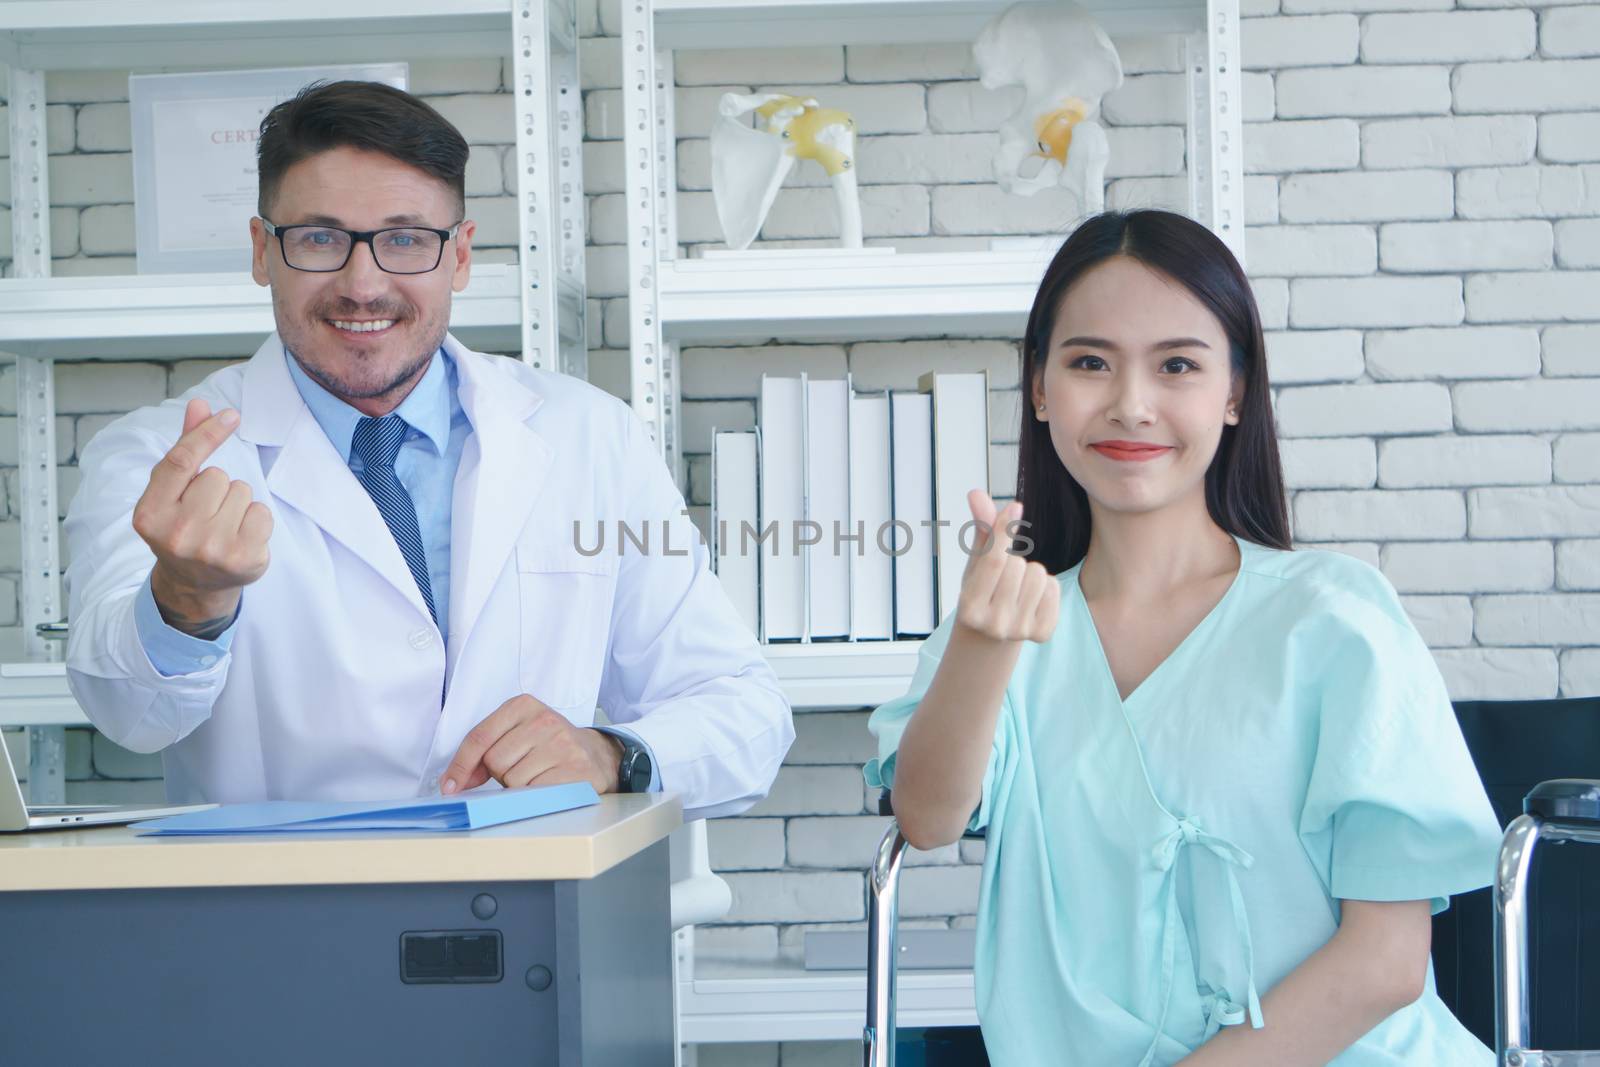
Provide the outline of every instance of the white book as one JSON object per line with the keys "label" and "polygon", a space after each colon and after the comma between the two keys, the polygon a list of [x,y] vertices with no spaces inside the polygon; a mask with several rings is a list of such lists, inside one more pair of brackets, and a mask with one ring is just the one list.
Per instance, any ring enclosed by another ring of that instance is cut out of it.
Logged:
{"label": "white book", "polygon": [[893,574],[888,533],[893,516],[892,501],[889,394],[885,392],[851,395],[849,417],[850,463],[849,473],[851,534],[860,533],[861,541],[851,545],[851,636],[853,640],[888,640],[893,638]]}
{"label": "white book", "polygon": [[988,378],[986,372],[928,373],[919,380],[919,389],[932,396],[934,507],[937,534],[934,545],[936,559],[938,616],[941,620],[955,610],[967,559],[967,549],[973,544],[977,531],[960,532],[973,519],[967,496],[972,489],[989,490]]}
{"label": "white book", "polygon": [[714,432],[712,464],[712,529],[716,572],[727,596],[753,634],[760,635],[759,584],[760,555],[754,539],[759,519],[758,475],[759,435],[754,430]]}
{"label": "white book", "polygon": [[806,508],[811,536],[821,538],[803,550],[808,554],[809,638],[816,640],[844,640],[850,636],[852,546],[840,537],[851,532],[850,499],[849,381],[842,379],[813,379],[808,382],[806,448]]}
{"label": "white book", "polygon": [[798,527],[805,518],[805,477],[806,379],[803,374],[798,378],[762,377],[759,409],[760,457],[760,589],[762,631],[767,642],[803,640],[807,634],[805,560],[797,548]]}
{"label": "white book", "polygon": [[923,393],[895,392],[891,396],[892,487],[893,529],[894,634],[902,638],[926,637],[937,626],[932,529],[934,514],[931,397]]}

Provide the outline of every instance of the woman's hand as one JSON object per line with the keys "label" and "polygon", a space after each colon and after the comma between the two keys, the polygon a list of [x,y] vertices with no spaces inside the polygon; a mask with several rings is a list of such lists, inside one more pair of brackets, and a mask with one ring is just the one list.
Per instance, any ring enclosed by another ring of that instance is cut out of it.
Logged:
{"label": "woman's hand", "polygon": [[1431,905],[1429,900],[1382,902],[1341,899],[1339,927],[1330,939],[1303,961],[1261,999],[1265,1026],[1257,1030],[1247,1025],[1227,1026],[1180,1063],[1179,1067],[1310,1067],[1330,1062],[1393,1013],[1417,1000],[1425,992],[1431,948]]}
{"label": "woman's hand", "polygon": [[1022,504],[1013,501],[997,514],[992,497],[977,488],[967,495],[971,512],[980,529],[965,569],[956,612],[956,627],[994,641],[1047,641],[1052,634],[1058,618],[1060,586],[1041,564],[1010,552],[1013,538],[1022,517]]}

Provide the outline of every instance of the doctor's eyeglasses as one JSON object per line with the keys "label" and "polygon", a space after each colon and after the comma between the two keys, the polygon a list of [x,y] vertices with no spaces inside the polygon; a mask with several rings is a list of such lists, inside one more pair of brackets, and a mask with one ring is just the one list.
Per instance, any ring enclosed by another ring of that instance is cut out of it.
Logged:
{"label": "doctor's eyeglasses", "polygon": [[368,243],[376,265],[383,271],[396,274],[421,274],[433,271],[440,264],[445,243],[456,235],[460,222],[448,229],[409,226],[385,228],[371,231],[355,231],[327,225],[305,224],[278,226],[263,218],[265,230],[279,240],[284,260],[290,268],[310,272],[335,272],[344,269],[357,243]]}

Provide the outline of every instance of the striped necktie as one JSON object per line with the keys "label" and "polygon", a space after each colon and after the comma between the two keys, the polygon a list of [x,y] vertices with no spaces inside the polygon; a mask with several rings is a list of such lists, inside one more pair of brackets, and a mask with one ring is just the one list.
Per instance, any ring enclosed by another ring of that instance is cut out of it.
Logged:
{"label": "striped necktie", "polygon": [[380,418],[363,417],[356,427],[352,441],[352,452],[363,460],[363,468],[356,475],[373,500],[401,551],[432,617],[437,622],[428,570],[415,507],[409,494],[396,476],[395,460],[408,428],[402,416],[393,414]]}

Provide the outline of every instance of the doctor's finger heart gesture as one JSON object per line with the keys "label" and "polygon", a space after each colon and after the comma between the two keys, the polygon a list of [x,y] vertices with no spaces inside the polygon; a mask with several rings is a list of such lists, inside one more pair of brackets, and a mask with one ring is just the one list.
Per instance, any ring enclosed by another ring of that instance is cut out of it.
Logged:
{"label": "doctor's finger heart gesture", "polygon": [[1010,551],[1012,540],[1022,520],[1022,505],[1014,501],[998,512],[991,496],[977,488],[968,493],[969,507],[980,529],[965,569],[957,607],[957,624],[972,632],[996,641],[1047,641],[1055,629],[1059,608],[1060,586],[1040,562],[1032,561]]}
{"label": "doctor's finger heart gesture", "polygon": [[193,399],[186,408],[181,438],[152,469],[147,487],[133,510],[132,526],[157,557],[151,576],[151,591],[169,626],[193,634],[225,626],[236,613],[242,587],[264,575],[269,561],[268,543],[273,526],[273,515],[263,503],[253,501],[248,483],[232,480],[220,467],[199,469],[239,425],[239,412],[229,409],[212,414],[205,400]]}

